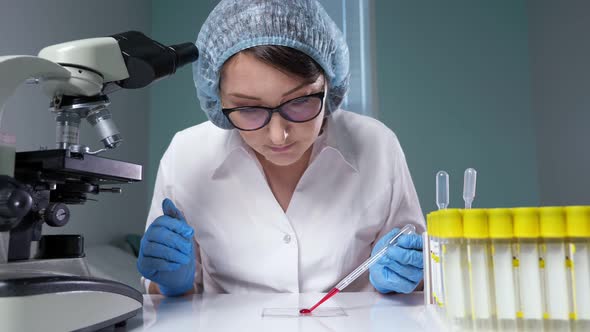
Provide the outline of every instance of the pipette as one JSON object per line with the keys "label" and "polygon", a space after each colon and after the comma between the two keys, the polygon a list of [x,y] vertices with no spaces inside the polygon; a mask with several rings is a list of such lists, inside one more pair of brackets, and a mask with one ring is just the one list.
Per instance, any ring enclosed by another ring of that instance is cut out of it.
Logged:
{"label": "pipette", "polygon": [[436,203],[439,209],[446,209],[449,204],[449,176],[447,172],[443,171],[438,171],[436,177]]}
{"label": "pipette", "polygon": [[465,208],[469,210],[472,206],[472,203],[475,197],[476,187],[476,182],[477,174],[476,170],[472,168],[467,168],[464,173],[464,179],[463,198],[465,202]]}
{"label": "pipette", "polygon": [[373,265],[383,256],[386,254],[388,248],[397,244],[399,238],[403,235],[407,235],[415,233],[415,226],[411,224],[406,224],[387,244],[387,245],[380,250],[374,255],[366,260],[357,268],[344,278],[319,301],[315,305],[308,309],[301,309],[299,314],[311,314],[311,312],[321,304],[348,286],[359,277]]}

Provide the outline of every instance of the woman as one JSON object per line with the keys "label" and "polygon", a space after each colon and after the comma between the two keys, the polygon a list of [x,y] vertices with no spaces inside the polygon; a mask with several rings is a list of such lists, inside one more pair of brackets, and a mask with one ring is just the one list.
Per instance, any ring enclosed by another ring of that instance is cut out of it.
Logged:
{"label": "woman", "polygon": [[[149,292],[173,296],[194,292],[325,292],[387,242],[401,226],[412,222],[422,232],[424,223],[418,200],[402,150],[394,134],[377,120],[338,109],[348,88],[348,49],[341,33],[316,0],[222,0],[202,26],[196,44],[201,54],[193,69],[198,98],[210,121],[184,130],[176,134],[160,162],[152,203],[137,265]],[[377,290],[383,293],[413,291],[422,279],[422,241],[420,235],[402,236],[398,247],[393,248],[364,276],[348,287],[348,291]]]}

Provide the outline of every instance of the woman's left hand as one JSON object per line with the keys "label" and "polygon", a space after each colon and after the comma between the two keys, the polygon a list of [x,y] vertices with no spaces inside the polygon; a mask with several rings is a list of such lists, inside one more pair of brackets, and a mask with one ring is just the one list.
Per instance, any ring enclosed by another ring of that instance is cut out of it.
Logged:
{"label": "woman's left hand", "polygon": [[[397,245],[391,246],[383,257],[370,268],[370,281],[377,291],[384,293],[394,292],[405,293],[410,293],[416,288],[423,278],[423,243],[422,236],[417,234],[412,234],[408,235],[402,235],[398,240]],[[399,231],[396,227],[377,242],[372,251],[372,256],[383,248]]]}

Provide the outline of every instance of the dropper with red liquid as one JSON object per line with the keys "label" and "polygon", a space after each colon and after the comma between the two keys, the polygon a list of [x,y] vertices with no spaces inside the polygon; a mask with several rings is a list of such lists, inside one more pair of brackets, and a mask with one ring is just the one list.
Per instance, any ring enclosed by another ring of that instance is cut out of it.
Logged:
{"label": "dropper with red liquid", "polygon": [[403,235],[408,235],[415,232],[415,226],[411,224],[408,224],[401,229],[382,249],[368,259],[343,279],[333,288],[319,301],[315,305],[308,309],[302,309],[298,312],[303,315],[310,315],[314,309],[344,289],[359,277],[373,265],[383,256],[385,255],[389,247],[396,245],[399,238]]}
{"label": "dropper with red liquid", "polygon": [[335,295],[341,290],[335,287],[329,292],[319,301],[313,306],[311,308],[307,309],[302,309],[299,311],[301,315],[302,314],[311,314],[314,309]]}

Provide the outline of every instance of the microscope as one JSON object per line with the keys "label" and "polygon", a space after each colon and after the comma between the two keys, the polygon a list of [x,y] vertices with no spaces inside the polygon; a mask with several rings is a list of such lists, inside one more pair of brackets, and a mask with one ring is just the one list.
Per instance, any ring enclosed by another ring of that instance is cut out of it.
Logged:
{"label": "microscope", "polygon": [[[91,276],[85,259],[83,235],[42,235],[42,226],[59,227],[68,223],[70,217],[69,204],[85,204],[89,196],[105,192],[120,193],[118,185],[141,181],[143,166],[100,156],[102,152],[116,148],[123,140],[108,108],[109,102],[108,94],[121,89],[137,89],[173,74],[180,67],[195,61],[198,57],[198,50],[193,43],[165,46],[136,31],[130,31],[106,37],[79,40],[46,47],[36,56],[0,56],[0,111],[8,97],[24,82],[37,83],[50,99],[50,110],[56,117],[56,144],[54,149],[13,153],[12,157],[0,153],[0,165],[14,162],[13,174],[0,175],[0,331],[47,331],[96,330],[107,327],[124,325],[127,320],[141,311],[143,303],[142,294],[133,288],[120,283]],[[80,124],[84,119],[95,129],[103,147],[94,151],[79,142]]]}

